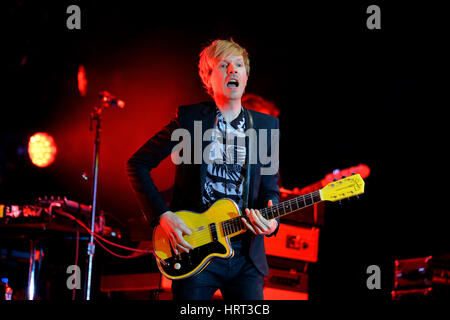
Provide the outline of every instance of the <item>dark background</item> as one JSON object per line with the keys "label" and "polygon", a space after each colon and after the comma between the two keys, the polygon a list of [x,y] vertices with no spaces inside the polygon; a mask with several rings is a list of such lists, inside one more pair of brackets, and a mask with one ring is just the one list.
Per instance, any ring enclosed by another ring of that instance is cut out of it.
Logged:
{"label": "dark background", "polygon": [[[211,40],[231,37],[250,52],[251,70],[247,90],[274,102],[280,110],[281,142],[280,169],[284,188],[304,187],[321,179],[328,173],[362,163],[370,166],[371,174],[366,180],[366,192],[359,200],[327,205],[324,227],[320,237],[319,262],[314,266],[311,284],[312,297],[388,297],[392,284],[394,259],[449,253],[444,188],[440,188],[446,176],[444,101],[440,98],[449,82],[441,75],[445,60],[443,20],[438,16],[442,9],[435,5],[375,3],[381,7],[381,30],[366,29],[367,6],[374,3],[347,4],[343,2],[308,5],[301,3],[260,3],[188,4],[146,5],[142,3],[74,2],[51,3],[47,2],[12,1],[3,16],[7,31],[3,40],[3,97],[0,112],[0,204],[27,204],[44,195],[61,195],[88,205],[91,200],[90,184],[81,179],[82,170],[91,171],[94,132],[89,130],[89,113],[98,100],[97,91],[108,90],[127,102],[126,109],[107,109],[103,115],[99,189],[100,207],[113,215],[121,228],[144,236],[148,232],[125,174],[125,163],[132,153],[174,116],[177,106],[208,100],[197,72],[198,54]],[[46,131],[54,137],[59,149],[55,163],[44,169],[32,166],[26,151],[28,139],[36,131]],[[173,166],[168,158],[155,172],[154,179],[161,190],[169,189],[173,179]],[[366,268],[371,264],[380,265],[382,273],[382,291],[369,291],[366,287]],[[81,30],[68,30],[66,7],[77,3],[81,9]],[[81,98],[77,88],[77,71],[80,64],[86,67],[89,94]]]}

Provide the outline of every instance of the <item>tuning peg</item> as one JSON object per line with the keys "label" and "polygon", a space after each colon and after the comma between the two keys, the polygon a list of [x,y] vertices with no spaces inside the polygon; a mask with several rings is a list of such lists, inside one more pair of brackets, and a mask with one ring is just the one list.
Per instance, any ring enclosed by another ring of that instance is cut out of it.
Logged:
{"label": "tuning peg", "polygon": [[352,176],[356,174],[354,173],[353,171],[351,174]]}
{"label": "tuning peg", "polygon": [[337,178],[334,178],[333,180],[334,182],[337,181]]}
{"label": "tuning peg", "polygon": [[343,179],[347,177],[343,175],[341,178],[342,179]]}

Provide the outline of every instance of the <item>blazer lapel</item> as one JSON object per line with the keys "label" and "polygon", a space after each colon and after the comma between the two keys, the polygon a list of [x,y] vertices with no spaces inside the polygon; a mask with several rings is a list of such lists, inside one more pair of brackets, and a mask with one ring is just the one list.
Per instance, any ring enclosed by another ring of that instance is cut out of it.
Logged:
{"label": "blazer lapel", "polygon": [[[243,198],[244,196],[244,206],[248,208],[253,208],[253,185],[255,170],[255,165],[250,163],[249,156],[250,149],[249,145],[249,141],[250,140],[246,139],[246,148],[247,146],[246,159],[247,167],[244,191]],[[246,129],[254,129],[254,123],[253,118],[249,109],[244,108],[245,112],[246,120]]]}
{"label": "blazer lapel", "polygon": [[203,152],[210,143],[210,141],[203,141],[204,132],[209,129],[213,128],[215,120],[215,104],[210,104],[212,105],[205,104],[202,110],[202,152],[201,159],[202,159],[200,167],[200,200],[203,193],[206,177],[206,173],[207,165],[203,159]]}

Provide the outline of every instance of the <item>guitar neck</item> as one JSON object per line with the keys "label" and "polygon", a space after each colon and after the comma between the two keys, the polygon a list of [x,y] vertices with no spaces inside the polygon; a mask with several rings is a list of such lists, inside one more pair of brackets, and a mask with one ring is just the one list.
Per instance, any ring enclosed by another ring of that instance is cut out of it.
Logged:
{"label": "guitar neck", "polygon": [[[322,201],[319,189],[311,193],[299,196],[272,206],[261,209],[259,211],[264,218],[269,220],[278,218],[289,214],[300,209],[310,206],[321,201]],[[245,224],[242,222],[241,217],[238,217],[221,222],[225,235],[229,235],[240,231],[246,228]]]}

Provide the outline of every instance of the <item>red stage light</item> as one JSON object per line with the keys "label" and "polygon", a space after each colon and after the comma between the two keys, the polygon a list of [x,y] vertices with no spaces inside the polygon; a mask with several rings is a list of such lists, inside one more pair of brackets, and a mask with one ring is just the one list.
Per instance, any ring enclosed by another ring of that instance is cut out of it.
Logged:
{"label": "red stage light", "polygon": [[46,133],[39,132],[30,137],[28,147],[28,152],[30,159],[34,165],[40,167],[44,167],[48,166],[54,162],[57,152],[57,148],[55,143],[53,137]]}
{"label": "red stage light", "polygon": [[87,78],[85,68],[83,65],[80,65],[78,69],[77,77],[78,85],[78,89],[82,97],[86,96],[87,90]]}

